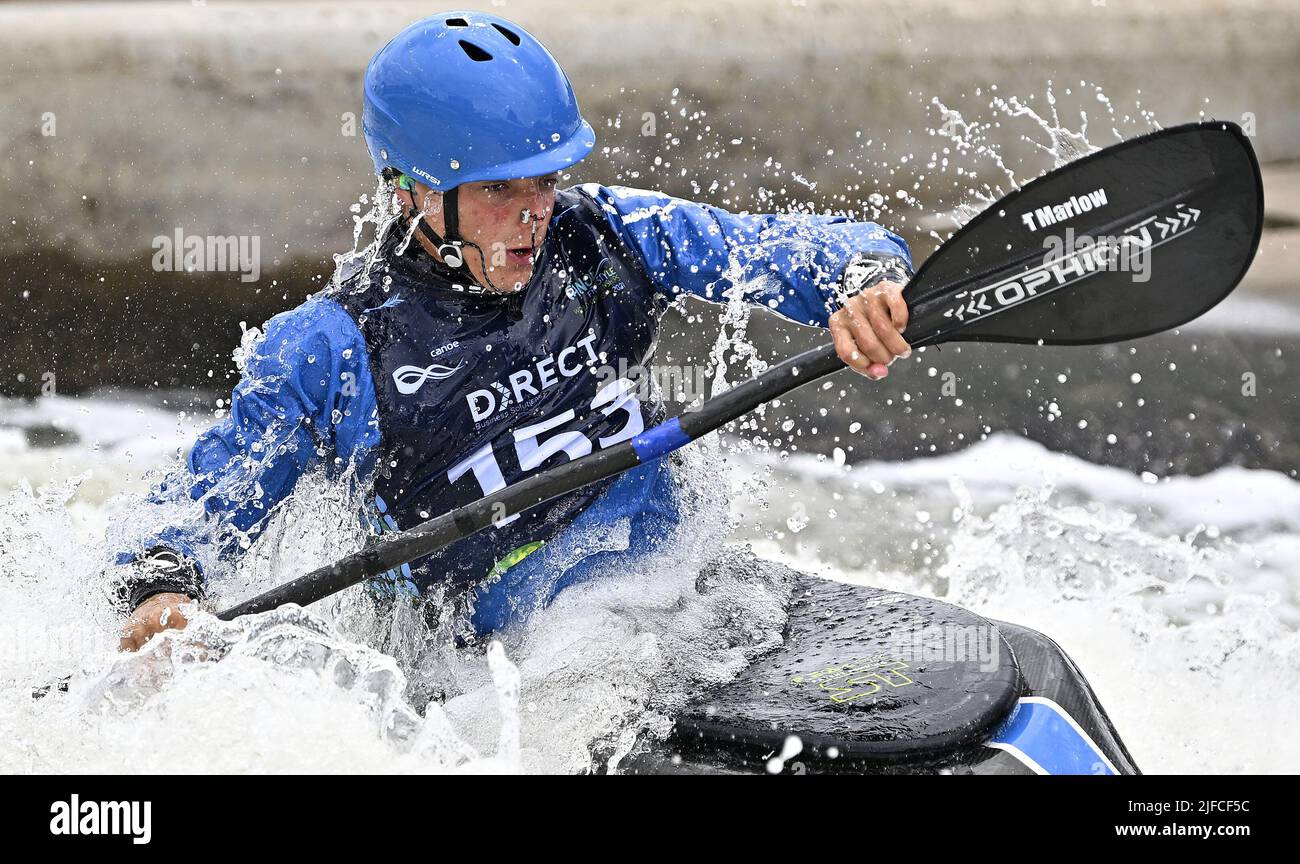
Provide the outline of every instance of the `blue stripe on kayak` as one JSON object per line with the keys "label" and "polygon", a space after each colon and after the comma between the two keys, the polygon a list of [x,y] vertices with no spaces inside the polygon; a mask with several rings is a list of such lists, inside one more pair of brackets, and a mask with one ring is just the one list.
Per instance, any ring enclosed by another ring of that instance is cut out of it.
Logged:
{"label": "blue stripe on kayak", "polygon": [[675,417],[654,427],[633,438],[631,444],[641,463],[649,462],[675,450],[690,442],[690,437],[682,430],[679,419]]}
{"label": "blue stripe on kayak", "polygon": [[1113,775],[1117,773],[1109,759],[1065,710],[1052,700],[1041,697],[1023,697],[1009,718],[994,734],[986,746],[1006,751],[1039,774],[1077,774]]}

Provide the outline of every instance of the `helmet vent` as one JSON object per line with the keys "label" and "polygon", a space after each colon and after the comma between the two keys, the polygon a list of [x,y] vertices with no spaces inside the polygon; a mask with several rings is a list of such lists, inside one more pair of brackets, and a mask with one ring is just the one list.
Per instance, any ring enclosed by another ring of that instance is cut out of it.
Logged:
{"label": "helmet vent", "polygon": [[471,59],[477,62],[482,62],[489,61],[493,59],[492,55],[479,46],[465,40],[459,40],[459,45]]}
{"label": "helmet vent", "polygon": [[457,17],[455,18],[446,19],[445,24],[449,27],[468,27],[469,25],[466,19]]}
{"label": "helmet vent", "polygon": [[521,44],[521,39],[516,33],[497,23],[493,22],[492,26],[510,41],[513,45],[518,46]]}

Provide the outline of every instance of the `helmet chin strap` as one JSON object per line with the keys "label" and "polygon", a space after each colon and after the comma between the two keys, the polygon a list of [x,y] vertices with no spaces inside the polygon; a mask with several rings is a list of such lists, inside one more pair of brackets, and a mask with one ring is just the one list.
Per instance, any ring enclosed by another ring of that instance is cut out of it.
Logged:
{"label": "helmet chin strap", "polygon": [[[460,236],[458,210],[458,187],[454,187],[443,193],[443,215],[445,228],[446,242],[438,244],[438,251],[444,262],[453,269],[467,268],[462,250],[465,240]],[[427,228],[427,220],[422,220],[421,225]],[[434,234],[430,228],[429,233]]]}
{"label": "helmet chin strap", "polygon": [[[438,234],[414,207],[414,192],[408,187],[404,187],[411,193],[412,207],[408,214],[408,218],[416,219],[418,228],[437,251],[444,264],[453,270],[462,271],[469,283],[482,293],[489,291],[503,295],[509,294],[495,285],[487,274],[486,258],[478,245],[459,236],[458,187],[454,187],[442,193],[445,237]],[[486,285],[479,285],[467,267],[463,249],[466,245],[472,247],[479,255]],[[535,222],[530,211],[526,209],[521,212],[521,223],[533,222],[532,231],[535,245]]]}
{"label": "helmet chin strap", "polygon": [[414,191],[408,189],[411,194],[412,206],[408,213],[408,218],[417,219],[417,227],[424,236],[436,249],[444,264],[455,270],[463,268],[465,263],[461,247],[465,241],[459,236],[458,215],[458,197],[456,187],[443,193],[443,214],[446,233],[445,238],[437,233],[414,205]]}

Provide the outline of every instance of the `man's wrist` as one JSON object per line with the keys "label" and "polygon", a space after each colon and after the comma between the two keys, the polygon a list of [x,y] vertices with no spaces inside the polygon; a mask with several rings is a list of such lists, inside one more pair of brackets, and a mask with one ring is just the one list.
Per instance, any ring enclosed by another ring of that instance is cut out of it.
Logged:
{"label": "man's wrist", "polygon": [[833,308],[837,311],[844,306],[848,299],[882,282],[889,281],[904,285],[911,279],[913,274],[907,261],[902,257],[873,253],[858,253],[849,260],[834,291],[831,303]]}
{"label": "man's wrist", "polygon": [[184,597],[186,602],[196,602],[199,598],[178,586],[159,585],[132,597],[131,612],[134,612],[146,603],[156,597],[163,595],[172,595]]}
{"label": "man's wrist", "polygon": [[195,600],[203,598],[203,584],[200,570],[194,562],[170,549],[155,546],[138,559],[127,566],[115,587],[117,604],[128,615],[150,598],[165,593],[181,594]]}

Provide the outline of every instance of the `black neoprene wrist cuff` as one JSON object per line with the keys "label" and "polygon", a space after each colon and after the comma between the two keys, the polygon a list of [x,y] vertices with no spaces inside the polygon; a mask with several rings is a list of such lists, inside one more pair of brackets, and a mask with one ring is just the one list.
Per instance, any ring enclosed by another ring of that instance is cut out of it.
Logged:
{"label": "black neoprene wrist cuff", "polygon": [[141,558],[129,565],[115,586],[116,602],[122,612],[128,614],[149,598],[161,593],[179,593],[196,600],[203,598],[203,581],[200,571],[194,562],[166,547],[154,547],[147,551]]}
{"label": "black neoprene wrist cuff", "polygon": [[863,252],[855,254],[849,261],[842,272],[831,303],[836,310],[842,307],[846,300],[884,281],[893,281],[905,285],[911,278],[913,274],[907,261],[902,257],[884,254]]}

